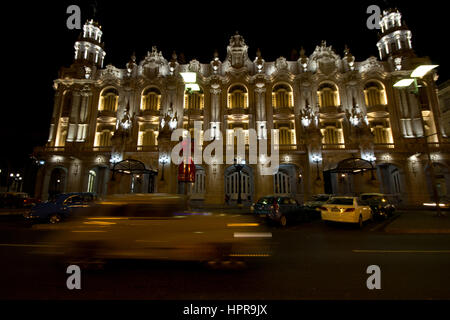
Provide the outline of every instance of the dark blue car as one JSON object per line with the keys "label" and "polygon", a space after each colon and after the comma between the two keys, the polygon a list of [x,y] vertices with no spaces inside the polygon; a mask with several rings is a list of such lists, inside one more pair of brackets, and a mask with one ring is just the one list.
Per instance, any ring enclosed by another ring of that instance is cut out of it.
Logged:
{"label": "dark blue car", "polygon": [[93,193],[66,193],[57,195],[52,199],[46,202],[35,205],[29,212],[25,214],[25,218],[31,221],[44,221],[52,223],[57,223],[67,218],[77,210],[88,207],[96,200],[96,195]]}
{"label": "dark blue car", "polygon": [[260,217],[263,217],[271,221],[275,222],[284,227],[288,224],[297,221],[307,221],[308,217],[300,204],[294,198],[286,196],[269,195],[262,198],[256,203],[252,207],[254,214]]}

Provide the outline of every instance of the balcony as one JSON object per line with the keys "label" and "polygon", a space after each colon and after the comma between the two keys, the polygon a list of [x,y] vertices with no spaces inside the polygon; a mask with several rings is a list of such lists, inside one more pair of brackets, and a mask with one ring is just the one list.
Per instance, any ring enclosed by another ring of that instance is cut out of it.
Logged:
{"label": "balcony", "polygon": [[142,118],[145,120],[150,120],[155,117],[159,117],[160,115],[160,111],[155,109],[148,109],[144,110],[140,110],[137,116],[140,118]]}
{"label": "balcony", "polygon": [[280,107],[274,107],[273,110],[273,114],[276,115],[289,115],[294,114],[294,108],[289,106],[282,106]]}
{"label": "balcony", "polygon": [[198,116],[198,117],[203,115],[203,109],[198,109],[190,108],[188,109],[184,109],[184,115],[189,116]]}
{"label": "balcony", "polygon": [[110,122],[115,121],[116,115],[117,117],[117,113],[116,111],[108,110],[99,110],[97,116],[98,119],[102,122]]}
{"label": "balcony", "polygon": [[158,146],[156,145],[151,145],[147,146],[137,146],[137,151],[140,152],[157,152],[158,150]]}
{"label": "balcony", "polygon": [[371,115],[379,115],[384,116],[382,115],[387,115],[388,111],[388,106],[386,105],[378,104],[380,105],[368,106],[367,109],[367,113]]}
{"label": "balcony", "polygon": [[229,108],[226,110],[226,114],[229,115],[246,115],[250,113],[249,108],[239,107],[232,107],[234,108]]}

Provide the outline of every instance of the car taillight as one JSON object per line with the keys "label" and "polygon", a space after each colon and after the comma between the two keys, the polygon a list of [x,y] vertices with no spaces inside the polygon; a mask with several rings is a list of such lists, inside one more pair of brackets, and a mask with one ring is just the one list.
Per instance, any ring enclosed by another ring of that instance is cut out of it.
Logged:
{"label": "car taillight", "polygon": [[355,208],[348,208],[344,211],[347,212],[351,212],[355,211]]}

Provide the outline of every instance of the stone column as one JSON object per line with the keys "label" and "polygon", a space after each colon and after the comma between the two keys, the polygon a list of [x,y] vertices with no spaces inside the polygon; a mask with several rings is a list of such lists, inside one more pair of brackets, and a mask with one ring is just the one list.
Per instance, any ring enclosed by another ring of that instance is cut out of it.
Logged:
{"label": "stone column", "polygon": [[71,110],[69,120],[68,134],[67,135],[66,141],[70,142],[74,141],[77,135],[77,128],[79,111],[80,101],[80,93],[77,89],[72,92],[73,96]]}

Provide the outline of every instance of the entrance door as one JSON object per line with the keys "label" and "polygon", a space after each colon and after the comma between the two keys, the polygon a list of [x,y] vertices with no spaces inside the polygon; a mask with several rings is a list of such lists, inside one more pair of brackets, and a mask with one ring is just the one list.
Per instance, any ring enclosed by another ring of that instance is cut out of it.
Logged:
{"label": "entrance door", "polygon": [[227,175],[226,180],[226,194],[228,195],[229,199],[233,201],[237,201],[239,192],[239,183],[241,190],[241,197],[242,201],[246,201],[250,199],[251,195],[250,184],[250,176],[247,172],[243,171],[240,172],[240,182],[239,179],[239,173],[235,171]]}

